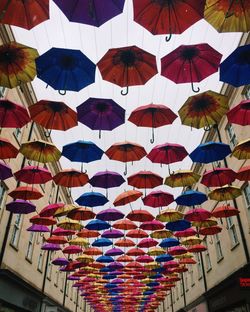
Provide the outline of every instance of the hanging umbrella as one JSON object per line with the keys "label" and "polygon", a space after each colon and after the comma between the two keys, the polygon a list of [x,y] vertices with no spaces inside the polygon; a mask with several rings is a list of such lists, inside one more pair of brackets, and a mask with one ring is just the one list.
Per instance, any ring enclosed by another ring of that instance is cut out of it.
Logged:
{"label": "hanging umbrella", "polygon": [[170,248],[168,247],[178,246],[180,243],[177,239],[173,238],[167,238],[163,239],[160,243],[159,246],[163,248]]}
{"label": "hanging umbrella", "polygon": [[146,238],[142,239],[137,245],[139,248],[147,248],[154,247],[158,245],[158,241],[154,240],[156,239],[150,238]]}
{"label": "hanging umbrella", "polygon": [[215,162],[223,159],[231,153],[231,151],[230,146],[224,143],[218,142],[207,142],[201,144],[189,155],[193,162],[206,163]]}
{"label": "hanging umbrella", "polygon": [[140,229],[142,229],[146,231],[153,231],[160,230],[164,228],[164,224],[161,222],[157,220],[151,220],[153,221],[148,221],[144,222],[140,225]]}
{"label": "hanging umbrella", "polygon": [[44,196],[43,195],[39,190],[33,187],[24,186],[21,186],[17,187],[8,194],[10,196],[15,199],[32,200],[37,200]]}
{"label": "hanging umbrella", "polygon": [[238,159],[250,159],[250,139],[249,139],[242,141],[236,145],[232,153],[232,155]]}
{"label": "hanging umbrella", "polygon": [[156,219],[162,222],[173,222],[179,220],[183,218],[183,213],[175,209],[170,209],[168,208],[164,210],[160,212],[161,213],[156,216]]}
{"label": "hanging umbrella", "polygon": [[193,246],[188,248],[188,252],[198,253],[203,252],[207,250],[207,247],[201,244],[195,244],[197,245],[193,245]]}
{"label": "hanging umbrella", "polygon": [[96,259],[97,262],[104,263],[109,263],[114,262],[114,259],[110,256],[102,255],[104,256],[101,256],[97,258]]}
{"label": "hanging umbrella", "polygon": [[0,128],[21,128],[25,125],[30,121],[30,117],[25,107],[18,104],[12,102],[6,99],[2,99],[1,101],[0,99]]}
{"label": "hanging umbrella", "polygon": [[105,231],[104,231],[101,236],[103,237],[112,239],[124,237],[124,233],[116,229],[109,229]]}
{"label": "hanging umbrella", "polygon": [[236,174],[232,169],[228,168],[215,168],[212,170],[208,171],[204,173],[202,178],[201,181],[202,184],[208,187],[213,187],[222,186],[227,184],[231,184],[235,179],[236,178]]}
{"label": "hanging umbrella", "polygon": [[210,127],[215,124],[218,124],[223,116],[226,114],[229,109],[228,104],[228,97],[224,95],[212,91],[208,91],[189,97],[182,107],[179,109],[178,113],[181,119],[183,125],[191,126],[198,129],[203,128],[206,130],[211,128]]}
{"label": "hanging umbrella", "polygon": [[141,256],[145,255],[145,253],[142,249],[135,247],[137,248],[132,248],[127,251],[126,255],[133,256]]}
{"label": "hanging umbrella", "polygon": [[235,208],[228,205],[222,205],[224,206],[219,206],[215,208],[212,212],[212,215],[217,218],[227,218],[238,215],[240,212],[239,210]]}
{"label": "hanging umbrella", "polygon": [[[56,229],[52,231],[52,235],[61,236],[71,236],[75,234],[75,231],[74,230],[64,229],[59,227],[57,228]],[[73,222],[75,222],[74,220]]]}
{"label": "hanging umbrella", "polygon": [[50,252],[55,251],[61,250],[61,247],[57,244],[50,243],[46,243],[42,245],[41,250],[42,250],[52,251]]}
{"label": "hanging umbrella", "polygon": [[68,213],[73,210],[79,208],[77,205],[71,204],[64,204],[63,206],[59,206],[57,210],[54,212],[54,216],[57,217],[67,216]]}
{"label": "hanging umbrella", "polygon": [[78,207],[80,208],[75,208],[71,210],[67,213],[67,217],[73,220],[77,220],[82,221],[89,220],[95,218],[96,214],[90,209],[85,207]]}
{"label": "hanging umbrella", "polygon": [[118,262],[130,262],[134,261],[132,257],[131,256],[123,255],[121,257],[120,255],[117,259]]}
{"label": "hanging umbrella", "polygon": [[183,83],[191,82],[192,90],[194,92],[199,92],[200,89],[195,90],[193,83],[195,82],[199,82],[218,71],[218,69],[222,56],[222,55],[205,42],[201,44],[191,45],[182,45],[161,59],[161,75],[165,77],[178,84]]}
{"label": "hanging umbrella", "polygon": [[193,221],[202,221],[207,219],[211,217],[211,212],[202,208],[194,208],[196,209],[192,209],[185,213],[184,219],[192,222]]}
{"label": "hanging umbrella", "polygon": [[57,258],[53,260],[52,261],[51,263],[55,265],[62,266],[67,265],[69,264],[69,260],[66,260],[68,259],[57,257],[59,258]]}
{"label": "hanging umbrella", "polygon": [[4,180],[9,178],[13,176],[11,168],[6,164],[4,162],[0,162],[0,180]]}
{"label": "hanging umbrella", "polygon": [[6,205],[6,210],[11,212],[13,213],[24,214],[28,214],[33,212],[36,210],[36,206],[30,202],[27,201],[22,199],[17,199],[7,204]]}
{"label": "hanging umbrella", "polygon": [[77,204],[84,206],[91,207],[103,206],[104,205],[108,202],[108,199],[102,194],[97,192],[93,192],[93,191],[91,192],[87,192],[82,194],[79,198],[75,200]]}
{"label": "hanging umbrella", "polygon": [[44,167],[32,166],[26,166],[14,173],[15,178],[19,181],[30,184],[44,184],[49,181],[52,180],[52,176],[48,169],[42,168]]}
{"label": "hanging umbrella", "polygon": [[58,161],[61,155],[61,153],[56,147],[54,144],[45,141],[39,140],[35,141],[29,141],[25,143],[22,143],[19,152],[23,154],[27,159],[33,160],[41,163],[45,163]]}
{"label": "hanging umbrella", "polygon": [[132,175],[127,178],[128,184],[134,187],[142,189],[141,188],[147,189],[145,188],[153,188],[157,186],[162,185],[163,181],[163,178],[160,176],[150,171],[140,171],[137,173]]}
{"label": "hanging umbrella", "polygon": [[44,225],[49,226],[54,225],[56,224],[56,220],[52,217],[42,217],[38,215],[36,215],[29,219],[29,221],[33,224],[40,225]]}
{"label": "hanging umbrella", "polygon": [[206,236],[209,235],[214,235],[220,233],[222,230],[222,228],[216,225],[213,226],[200,228],[199,230],[199,234]]}
{"label": "hanging umbrella", "polygon": [[238,87],[250,84],[249,71],[249,62],[250,44],[247,45],[239,47],[228,56],[220,65],[220,81],[222,81],[234,86],[234,87]]}
{"label": "hanging umbrella", "polygon": [[61,236],[51,236],[46,240],[48,243],[57,244],[66,244],[68,241],[65,237]]}
{"label": "hanging umbrella", "polygon": [[165,184],[173,188],[176,187],[190,187],[194,184],[197,183],[200,177],[200,175],[196,173],[191,170],[179,170],[177,171],[176,171],[171,174],[165,179],[164,184]]}
{"label": "hanging umbrella", "polygon": [[172,34],[181,34],[188,28],[198,21],[203,18],[204,10],[205,0],[199,1],[199,3],[195,2],[195,0],[175,1],[171,2],[159,1],[144,0],[140,1],[133,0],[134,14],[134,21],[141,25],[149,31],[154,35],[159,35],[170,34],[166,37],[166,41],[170,41]]}
{"label": "hanging umbrella", "polygon": [[62,252],[65,254],[78,254],[82,252],[82,248],[79,246],[69,245],[71,246],[68,246],[64,248],[63,248]]}
{"label": "hanging umbrella", "polygon": [[124,254],[124,250],[123,252],[120,248],[112,248],[108,250],[105,252],[106,257],[107,256],[115,256],[122,255]]}
{"label": "hanging umbrella", "polygon": [[105,153],[110,159],[119,161],[125,163],[125,176],[127,173],[127,162],[131,161],[132,162],[137,161],[143,158],[147,154],[144,148],[140,145],[132,142],[126,141],[125,142],[121,142],[113,144]]}
{"label": "hanging umbrella", "polygon": [[79,221],[72,220],[68,219],[65,219],[57,223],[57,226],[63,229],[68,230],[72,230],[77,231],[81,230],[82,226],[79,222]]}
{"label": "hanging umbrella", "polygon": [[53,47],[42,55],[36,59],[37,77],[45,82],[49,85],[54,89],[59,91],[60,94],[65,95],[67,90],[74,91],[79,91],[87,86],[91,84],[95,81],[95,64],[79,50],[66,49]]}
{"label": "hanging umbrella", "polygon": [[155,208],[166,206],[167,206],[173,202],[174,200],[174,198],[172,194],[166,192],[160,191],[153,191],[143,198],[142,199],[144,205],[149,206]]}
{"label": "hanging umbrella", "polygon": [[139,210],[134,210],[129,213],[126,217],[130,220],[132,221],[139,222],[152,221],[154,218],[155,217],[146,210],[138,209]]}
{"label": "hanging umbrella", "polygon": [[133,229],[135,230],[131,230],[126,233],[126,236],[132,238],[145,238],[149,236],[148,233],[141,229]]}
{"label": "hanging umbrella", "polygon": [[246,167],[242,167],[236,174],[237,179],[241,181],[249,181],[250,179],[250,166],[244,166]]}
{"label": "hanging umbrella", "polygon": [[250,29],[250,4],[246,1],[236,1],[214,0],[208,0],[205,7],[204,16],[205,20],[209,23],[219,32],[248,32]]}
{"label": "hanging umbrella", "polygon": [[135,243],[131,240],[127,238],[124,238],[117,240],[115,243],[116,246],[121,247],[131,247],[135,246]]}
{"label": "hanging umbrella", "polygon": [[175,200],[178,205],[188,206],[192,206],[199,205],[206,201],[207,199],[206,193],[205,195],[204,193],[197,191],[191,190],[187,190],[176,198]]}
{"label": "hanging umbrella", "polygon": [[158,239],[168,238],[174,235],[173,234],[171,231],[165,230],[156,230],[154,231],[150,234],[150,237]]}
{"label": "hanging umbrella", "polygon": [[64,169],[56,174],[53,178],[54,182],[58,185],[70,188],[73,187],[77,187],[84,186],[87,182],[88,184],[89,179],[87,174],[74,169]]}
{"label": "hanging umbrella", "polygon": [[209,218],[205,220],[199,221],[194,221],[193,220],[192,225],[197,228],[208,227],[217,225],[217,223],[218,223],[216,218],[212,217]]}
{"label": "hanging umbrella", "polygon": [[188,228],[188,229],[175,232],[174,235],[174,236],[178,238],[182,237],[186,237],[193,236],[197,234],[197,231],[196,230],[192,228]]}
{"label": "hanging umbrella", "polygon": [[8,140],[4,138],[0,137],[0,159],[5,159],[16,158],[18,153],[18,149]]}
{"label": "hanging umbrella", "polygon": [[76,245],[84,247],[87,247],[89,244],[88,240],[85,239],[80,237],[75,237],[77,238],[74,238],[68,241],[69,245]]}
{"label": "hanging umbrella", "polygon": [[84,228],[84,230],[83,228],[80,232],[79,231],[76,235],[80,237],[87,238],[95,238],[101,235],[100,234],[98,231],[94,230],[89,230]]}
{"label": "hanging umbrella", "polygon": [[7,24],[24,28],[29,30],[41,23],[49,19],[49,0],[36,0],[24,1],[14,0],[10,1],[6,0],[2,0],[0,4],[0,13],[1,11],[0,19],[0,23]]}
{"label": "hanging umbrella", "polygon": [[[77,126],[77,113],[65,104],[66,103],[47,100],[41,100],[36,103],[30,106],[29,105],[29,110],[31,117],[33,121],[47,129],[53,130],[52,129],[65,131],[73,127]],[[51,132],[50,130],[49,136]]]}
{"label": "hanging umbrella", "polygon": [[115,84],[121,87],[126,87],[126,91],[120,93],[125,96],[128,92],[128,87],[136,85],[143,85],[157,73],[156,57],[153,55],[141,49],[136,46],[127,46],[129,47],[116,48],[110,49],[102,58],[97,64],[103,79],[110,82]]}
{"label": "hanging umbrella", "polygon": [[218,201],[223,201],[232,200],[242,195],[242,192],[240,188],[232,186],[225,186],[218,188],[210,192],[208,195],[209,198]]}
{"label": "hanging umbrella", "polygon": [[123,220],[119,220],[114,223],[113,223],[112,227],[117,229],[124,230],[129,230],[136,229],[137,227],[137,225],[132,221],[128,219],[121,219]]}
{"label": "hanging umbrella", "polygon": [[143,193],[139,191],[135,190],[130,190],[122,193],[115,198],[114,203],[113,201],[114,206],[122,206],[130,203],[137,200],[139,198],[143,195]]}
{"label": "hanging umbrella", "polygon": [[100,239],[96,239],[92,244],[92,246],[97,247],[111,246],[112,245],[112,241],[110,239],[106,238],[98,238]]}
{"label": "hanging umbrella", "polygon": [[98,231],[108,229],[110,228],[109,222],[108,224],[106,221],[104,221],[96,219],[94,220],[92,220],[84,227],[89,230],[94,230]]}
{"label": "hanging umbrella", "polygon": [[[185,247],[181,246],[173,246],[175,247],[171,247],[168,249],[168,253],[173,256],[180,255],[187,253],[188,251]],[[167,265],[169,263],[168,261]]]}
{"label": "hanging umbrella", "polygon": [[167,229],[174,232],[175,231],[182,231],[187,229],[191,227],[191,222],[190,222],[186,220],[182,219],[183,220],[180,220],[169,222],[166,224],[166,229]]}
{"label": "hanging umbrella", "polygon": [[116,209],[111,208],[103,210],[98,213],[97,212],[96,219],[97,219],[105,221],[114,221],[122,219],[124,216],[124,214],[118,210]]}
{"label": "hanging umbrella", "polygon": [[115,102],[111,99],[95,98],[90,98],[77,107],[78,121],[82,123],[88,127],[93,130],[99,130],[99,138],[101,138],[101,130],[106,130],[110,131],[125,123],[125,110]]}
{"label": "hanging umbrella", "polygon": [[27,46],[20,44],[16,42],[11,42],[0,46],[0,86],[9,88],[13,88],[23,83],[29,82],[33,80],[36,75],[36,71],[35,60],[38,56],[37,50]]}
{"label": "hanging umbrella", "polygon": [[53,0],[69,20],[69,21],[79,23],[90,25],[98,27],[115,17],[123,12],[123,9],[125,0],[108,0],[104,2],[96,0],[90,0],[92,1],[84,0],[71,0],[70,3],[66,3],[62,0]]}
{"label": "hanging umbrella", "polygon": [[152,138],[149,142],[154,143],[154,128],[163,127],[161,126],[172,124],[173,122],[177,117],[177,116],[171,109],[164,105],[154,104],[151,104],[147,105],[141,106],[132,111],[128,119],[128,120],[136,125],[136,126],[141,127],[151,127],[152,129]]}
{"label": "hanging umbrella", "polygon": [[91,248],[86,248],[83,252],[84,254],[94,256],[98,255],[102,255],[103,254],[101,250],[99,248],[93,247],[89,247]]}
{"label": "hanging umbrella", "polygon": [[147,254],[153,256],[157,256],[161,255],[166,254],[166,250],[162,249],[164,248],[157,247],[153,247],[151,248],[150,248]]}
{"label": "hanging umbrella", "polygon": [[232,108],[227,114],[228,122],[231,123],[241,125],[243,126],[250,125],[250,100],[243,100],[237,105]]}

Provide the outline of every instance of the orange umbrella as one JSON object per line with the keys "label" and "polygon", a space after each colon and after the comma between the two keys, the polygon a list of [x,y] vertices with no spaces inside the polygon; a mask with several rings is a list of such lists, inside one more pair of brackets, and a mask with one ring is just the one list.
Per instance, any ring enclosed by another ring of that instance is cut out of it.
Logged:
{"label": "orange umbrella", "polygon": [[143,193],[139,191],[133,190],[128,190],[130,191],[126,191],[117,196],[114,202],[113,201],[114,206],[122,206],[130,203],[137,200],[139,198],[143,195]]}
{"label": "orange umbrella", "polygon": [[118,262],[131,262],[135,260],[130,256],[126,255],[121,255],[123,256],[119,256],[117,259]]}
{"label": "orange umbrella", "polygon": [[136,229],[137,227],[137,225],[132,221],[128,219],[121,219],[123,220],[119,220],[114,223],[113,224],[113,228],[123,230],[129,230]]}
{"label": "orange umbrella", "polygon": [[83,251],[84,254],[89,255],[96,256],[101,255],[103,254],[101,250],[100,249],[95,247],[90,247],[92,248],[88,248]]}
{"label": "orange umbrella", "polygon": [[193,247],[188,248],[188,252],[199,253],[197,252],[202,252],[207,250],[207,247],[201,244],[197,244],[195,245],[191,246]]}
{"label": "orange umbrella", "polygon": [[232,153],[232,155],[238,159],[250,159],[250,139],[245,139],[247,140],[242,141],[236,145]]}
{"label": "orange umbrella", "polygon": [[89,180],[88,176],[86,173],[73,169],[65,169],[58,173],[53,177],[54,182],[58,185],[60,185],[66,187],[77,187],[84,186]]}
{"label": "orange umbrella", "polygon": [[131,230],[126,233],[127,238],[128,237],[135,238],[144,238],[148,237],[148,233],[144,231],[141,229],[133,229],[135,230]]}
{"label": "orange umbrella", "polygon": [[94,219],[96,214],[90,209],[86,207],[78,207],[80,208],[75,208],[72,210],[68,212],[67,217],[74,220],[80,220],[82,221],[87,220]]}
{"label": "orange umbrella", "polygon": [[222,230],[223,229],[219,226],[215,225],[213,226],[200,228],[199,233],[199,234],[207,236],[205,235],[214,235],[220,233]]}
{"label": "orange umbrella", "polygon": [[115,243],[116,246],[121,247],[132,247],[136,245],[134,242],[134,241],[131,240],[126,238],[122,238],[122,239],[117,240]]}
{"label": "orange umbrella", "polygon": [[46,225],[48,226],[53,225],[57,223],[55,219],[52,217],[42,217],[38,215],[34,216],[29,220],[29,221],[34,224],[42,225]]}
{"label": "orange umbrella", "polygon": [[39,199],[44,196],[43,195],[39,190],[33,187],[28,187],[20,186],[22,187],[18,187],[9,193],[9,197],[10,196],[15,199],[31,200],[35,200]]}
{"label": "orange umbrella", "polygon": [[224,205],[226,206],[221,206],[217,207],[212,211],[212,215],[217,218],[226,218],[237,215],[241,212],[237,209],[228,205]]}
{"label": "orange umbrella", "polygon": [[134,210],[127,215],[127,218],[131,220],[132,221],[141,222],[150,221],[154,220],[154,216],[147,211],[148,210],[137,209],[139,210]]}
{"label": "orange umbrella", "polygon": [[58,244],[64,244],[68,242],[68,241],[65,237],[61,236],[53,236],[49,237],[46,241],[49,243]]}
{"label": "orange umbrella", "polygon": [[160,176],[150,171],[139,171],[139,172],[130,176],[129,176],[127,180],[129,185],[133,186],[140,189],[142,188],[146,189],[149,188],[153,188],[157,186],[162,185],[163,181],[163,178]]}
{"label": "orange umbrella", "polygon": [[8,140],[4,138],[0,138],[0,159],[5,159],[16,158],[18,153],[18,149]]}
{"label": "orange umbrella", "polygon": [[84,228],[84,230],[83,228],[80,232],[79,231],[76,235],[80,237],[87,238],[93,238],[97,237],[101,235],[98,231],[93,230],[89,230]]}

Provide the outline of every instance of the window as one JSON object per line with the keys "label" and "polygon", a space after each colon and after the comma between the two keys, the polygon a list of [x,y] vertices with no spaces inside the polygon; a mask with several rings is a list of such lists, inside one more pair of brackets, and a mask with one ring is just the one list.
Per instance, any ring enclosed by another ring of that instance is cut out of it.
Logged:
{"label": "window", "polygon": [[21,230],[22,216],[21,214],[17,214],[16,217],[15,224],[14,222],[14,227],[10,243],[13,247],[18,248],[18,246],[20,235]]}
{"label": "window", "polygon": [[[68,297],[69,286],[69,282],[65,282],[67,283],[66,286],[66,296]],[[67,281],[67,280],[66,279],[66,281]]]}
{"label": "window", "polygon": [[61,278],[61,284],[60,291],[63,292],[64,290],[64,280],[65,280],[62,272],[60,272]]}
{"label": "window", "polygon": [[227,217],[229,218],[226,218],[228,229],[232,245],[232,247],[236,246],[239,242],[236,230],[235,225],[233,222],[233,218],[231,217]]}
{"label": "window", "polygon": [[70,299],[72,302],[73,298],[73,292],[74,288],[72,286],[70,289]]}
{"label": "window", "polygon": [[238,143],[235,132],[234,133],[234,129],[232,125],[233,124],[228,124],[226,128],[227,135],[229,139],[229,143],[232,149],[233,148],[238,144],[236,143]]}
{"label": "window", "polygon": [[33,251],[34,241],[35,233],[33,232],[31,232],[29,238],[28,242],[28,246],[26,254],[26,259],[31,262],[32,260]]}
{"label": "window", "polygon": [[202,270],[201,259],[201,255],[199,254],[196,255],[197,261],[197,267],[198,275],[198,279],[201,279],[202,277]]}
{"label": "window", "polygon": [[41,249],[38,257],[38,261],[37,270],[42,273],[43,272],[43,268],[44,256],[45,252],[42,250]]}
{"label": "window", "polygon": [[248,211],[249,219],[250,217],[250,186],[248,183],[243,189],[243,193],[246,204],[246,206]]}
{"label": "window", "polygon": [[205,242],[204,240],[204,244],[207,248],[208,249],[204,252],[205,258],[206,268],[207,272],[211,270],[212,268],[210,256],[207,244],[206,240]]}
{"label": "window", "polygon": [[190,276],[191,286],[194,286],[195,285],[194,276],[193,265],[191,265],[189,271]]}
{"label": "window", "polygon": [[0,98],[3,98],[4,96],[4,95],[6,88],[2,86],[0,86]]}
{"label": "window", "polygon": [[5,203],[7,188],[3,183],[0,183],[0,210],[2,209]]}
{"label": "window", "polygon": [[181,278],[180,283],[180,293],[182,297],[183,295],[183,281]]}
{"label": "window", "polygon": [[13,133],[14,136],[17,141],[17,142],[21,142],[21,136],[22,132],[20,128],[16,128]]}
{"label": "window", "polygon": [[219,237],[219,235],[217,234],[214,235],[215,247],[216,251],[217,261],[221,261],[219,260],[223,259],[223,255],[222,251],[221,244]]}
{"label": "window", "polygon": [[246,92],[244,92],[244,96],[246,99],[250,99],[250,85],[246,86],[246,87],[244,91]]}
{"label": "window", "polygon": [[55,185],[56,184],[52,183],[51,188],[51,190],[48,201],[50,205],[52,203],[53,203],[55,191]]}
{"label": "window", "polygon": [[48,265],[47,274],[47,279],[50,280],[51,280],[52,270],[52,263],[51,263],[53,255],[53,252],[50,252]]}
{"label": "window", "polygon": [[188,280],[188,275],[186,271],[184,274],[184,278],[185,282],[184,281],[185,288],[186,293],[189,289]]}
{"label": "window", "polygon": [[60,272],[59,270],[55,272],[57,273],[56,274],[54,283],[55,287],[58,287],[58,284]]}
{"label": "window", "polygon": [[176,299],[178,302],[179,298],[179,288],[177,284],[176,289]]}

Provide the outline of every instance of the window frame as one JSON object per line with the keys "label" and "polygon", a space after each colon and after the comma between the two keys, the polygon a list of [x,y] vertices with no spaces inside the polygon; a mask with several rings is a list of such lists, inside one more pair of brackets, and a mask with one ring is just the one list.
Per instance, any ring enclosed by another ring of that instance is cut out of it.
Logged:
{"label": "window frame", "polygon": [[231,123],[228,123],[225,129],[226,131],[227,136],[229,143],[230,147],[233,148],[238,144],[238,140],[233,126]]}
{"label": "window frame", "polygon": [[210,255],[207,242],[205,239],[203,243],[204,243],[204,244],[207,248],[204,252],[206,267],[206,272],[208,272],[212,270],[212,264]]}
{"label": "window frame", "polygon": [[[248,214],[249,220],[250,218],[250,184],[248,183],[242,188],[243,194],[244,199]],[[247,190],[249,191],[246,191]]]}
{"label": "window frame", "polygon": [[236,229],[235,223],[233,221],[233,217],[230,217],[226,218],[227,225],[228,227],[228,231],[231,243],[231,250],[238,245],[239,245],[240,241],[239,242],[238,235]]}
{"label": "window frame", "polygon": [[32,259],[33,255],[34,245],[36,233],[34,232],[30,232],[28,243],[28,245],[25,258],[28,262],[32,263]]}
{"label": "window frame", "polygon": [[198,280],[202,279],[203,277],[202,267],[201,260],[201,256],[198,252],[196,255],[197,261],[196,266],[197,264],[197,270]]}
{"label": "window frame", "polygon": [[216,254],[217,262],[219,262],[224,258],[222,248],[220,239],[218,234],[215,234],[214,237],[214,243]]}
{"label": "window frame", "polygon": [[37,269],[40,273],[43,273],[43,269],[44,259],[45,251],[40,249],[40,252],[38,256]]}
{"label": "window frame", "polygon": [[[13,229],[12,234],[10,240],[10,246],[17,250],[18,250],[18,247],[20,239],[23,219],[23,215],[21,214],[16,214],[16,219],[13,225]],[[17,239],[16,237],[17,234]]]}

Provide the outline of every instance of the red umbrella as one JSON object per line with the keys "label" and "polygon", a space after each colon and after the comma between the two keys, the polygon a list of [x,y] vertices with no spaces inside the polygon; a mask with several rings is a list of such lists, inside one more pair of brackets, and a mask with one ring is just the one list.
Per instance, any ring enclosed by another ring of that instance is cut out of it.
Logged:
{"label": "red umbrella", "polygon": [[150,104],[148,105],[141,106],[132,111],[132,112],[129,117],[128,120],[136,125],[136,126],[141,127],[151,127],[152,129],[152,138],[149,142],[154,143],[154,128],[157,128],[166,125],[172,124],[173,122],[177,117],[177,116],[171,109],[166,106],[162,105]]}
{"label": "red umbrella", "polygon": [[71,236],[75,234],[75,231],[73,230],[68,230],[61,228],[60,229],[59,227],[55,229],[52,233],[52,235],[61,236],[69,236],[69,235]]}
{"label": "red umbrella", "polygon": [[174,256],[179,255],[181,255],[187,253],[187,249],[185,247],[179,246],[173,246],[175,247],[170,247],[168,250],[168,252],[169,254]]}
{"label": "red umbrella", "polygon": [[27,187],[21,186],[22,187],[18,187],[9,193],[9,197],[10,196],[15,199],[31,200],[35,200],[39,199],[44,196],[43,195],[39,190],[33,187],[31,187],[25,186]]}
{"label": "red umbrella", "polygon": [[146,238],[144,239],[143,239],[136,245],[140,248],[147,248],[154,247],[158,245],[158,241],[154,240],[156,239],[150,238]]}
{"label": "red umbrella", "polygon": [[130,256],[126,255],[121,255],[123,256],[119,256],[117,259],[118,262],[131,262],[135,260]]}
{"label": "red umbrella", "polygon": [[207,219],[211,217],[211,212],[207,210],[200,208],[196,208],[191,210],[190,210],[185,214],[184,219],[190,221],[202,221]]}
{"label": "red umbrella", "polygon": [[94,230],[90,230],[83,228],[85,229],[83,229],[77,233],[77,236],[84,238],[95,238],[100,236],[101,235],[98,231]]}
{"label": "red umbrella", "polygon": [[13,145],[12,144],[9,140],[0,137],[0,159],[5,159],[16,158],[18,153],[18,149]]}
{"label": "red umbrella", "polygon": [[121,219],[123,220],[119,220],[114,223],[113,224],[113,228],[123,230],[129,230],[136,229],[137,227],[137,225],[132,221],[128,219]]}
{"label": "red umbrella", "polygon": [[128,237],[135,238],[145,238],[149,236],[148,233],[141,229],[134,229],[136,230],[131,230],[126,233],[127,238]]}
{"label": "red umbrella", "polygon": [[193,246],[188,248],[188,252],[191,252],[195,253],[202,252],[207,250],[207,247],[201,244],[196,244],[198,245],[193,245]]}
{"label": "red umbrella", "polygon": [[188,45],[182,45],[161,59],[161,75],[169,79],[178,84],[183,83],[191,82],[193,92],[199,92],[200,89],[195,90],[193,84],[195,82],[199,82],[209,76],[218,71],[218,69],[222,56],[220,53],[215,50],[210,46],[205,43],[204,44]]}
{"label": "red umbrella", "polygon": [[184,259],[180,259],[179,264],[196,264],[197,263],[194,259],[190,258],[182,258]]}
{"label": "red umbrella", "polygon": [[165,227],[163,223],[157,220],[151,220],[153,221],[148,221],[144,222],[140,225],[140,229],[146,230],[147,231],[151,231],[160,230],[164,228]]}
{"label": "red umbrella", "polygon": [[82,248],[80,246],[76,245],[72,245],[65,247],[62,251],[63,253],[68,254],[77,254],[82,252]]}
{"label": "red umbrella", "polygon": [[132,248],[127,251],[126,255],[131,256],[141,256],[145,255],[145,253],[142,249],[135,247],[137,248]]}
{"label": "red umbrella", "polygon": [[178,238],[183,237],[195,236],[197,233],[197,231],[196,230],[192,228],[188,228],[188,229],[182,231],[178,231],[174,233],[174,236]]}
{"label": "red umbrella", "polygon": [[65,237],[61,236],[53,236],[49,237],[46,241],[49,243],[56,244],[66,244],[68,241]]}
{"label": "red umbrella", "polygon": [[49,226],[52,225],[56,224],[58,222],[52,217],[42,217],[39,215],[35,215],[37,216],[33,216],[29,221],[34,224],[43,225]]}
{"label": "red umbrella", "polygon": [[246,167],[242,167],[236,174],[237,179],[241,181],[249,181],[250,179],[250,166],[244,166]]}
{"label": "red umbrella", "polygon": [[149,188],[153,188],[157,186],[162,185],[163,181],[163,178],[160,176],[150,171],[140,171],[137,173],[132,175],[127,178],[128,184],[137,188],[142,188],[146,189]]}
{"label": "red umbrella", "polygon": [[213,226],[200,228],[199,230],[199,234],[207,236],[205,235],[214,235],[220,233],[222,230],[223,229],[219,226],[215,225]]}
{"label": "red umbrella", "polygon": [[142,199],[144,205],[149,206],[155,208],[166,206],[167,206],[173,202],[174,200],[174,198],[172,194],[165,192],[158,190],[160,191],[153,191],[143,198]]}
{"label": "red umbrella", "polygon": [[138,256],[136,259],[137,262],[142,263],[149,263],[154,261],[154,258],[148,255],[144,255],[142,256]]}
{"label": "red umbrella", "polygon": [[138,209],[139,210],[134,210],[127,215],[126,217],[132,221],[139,222],[152,221],[154,218],[155,217],[146,210]]}
{"label": "red umbrella", "polygon": [[113,203],[115,207],[116,206],[122,206],[130,203],[137,200],[139,198],[143,195],[143,193],[139,191],[133,190],[128,190],[130,191],[126,191],[117,196]]}
{"label": "red umbrella", "polygon": [[121,247],[131,247],[135,246],[135,243],[131,240],[126,238],[122,238],[122,239],[117,240],[115,243],[116,246]]}
{"label": "red umbrella", "polygon": [[226,218],[234,216],[239,214],[240,212],[239,210],[235,208],[228,205],[226,206],[221,206],[217,207],[212,211],[212,215],[217,218]]}
{"label": "red umbrella", "polygon": [[42,168],[44,167],[32,166],[25,166],[20,170],[14,173],[14,175],[18,181],[24,182],[30,184],[44,184],[49,181],[52,180],[52,176],[48,169]]}
{"label": "red umbrella", "polygon": [[156,57],[153,55],[141,49],[136,46],[128,46],[130,47],[114,48],[109,50],[102,58],[97,64],[100,71],[103,79],[120,86],[121,87],[127,87],[127,90],[125,92],[121,92],[123,96],[128,93],[128,86],[140,85],[144,85],[150,78],[157,74]]}
{"label": "red umbrella", "polygon": [[113,144],[105,153],[110,159],[122,162],[126,163],[125,164],[125,176],[127,173],[127,162],[132,162],[137,161],[143,158],[147,154],[144,148],[140,145],[132,142],[126,141],[122,142],[121,142]]}
{"label": "red umbrella", "polygon": [[244,126],[246,125],[250,125],[250,100],[244,100],[230,110],[227,114],[227,116],[229,123],[232,123]]}
{"label": "red umbrella", "polygon": [[57,209],[62,207],[66,204],[62,203],[53,203],[55,204],[50,204],[46,206],[40,211],[39,215],[43,217],[49,217],[53,216]]}
{"label": "red umbrella", "polygon": [[67,217],[74,220],[79,220],[83,221],[87,220],[94,219],[96,214],[90,209],[86,207],[81,207],[74,209],[68,212]]}
{"label": "red umbrella", "polygon": [[221,187],[227,184],[231,184],[235,179],[236,178],[236,174],[232,169],[228,168],[215,168],[212,170],[208,171],[204,173],[202,179],[201,178],[201,183],[208,187]]}
{"label": "red umbrella", "polygon": [[60,185],[66,187],[78,187],[83,186],[87,183],[89,179],[87,174],[83,172],[73,169],[65,169],[58,173],[53,177],[54,182],[58,185]]}

